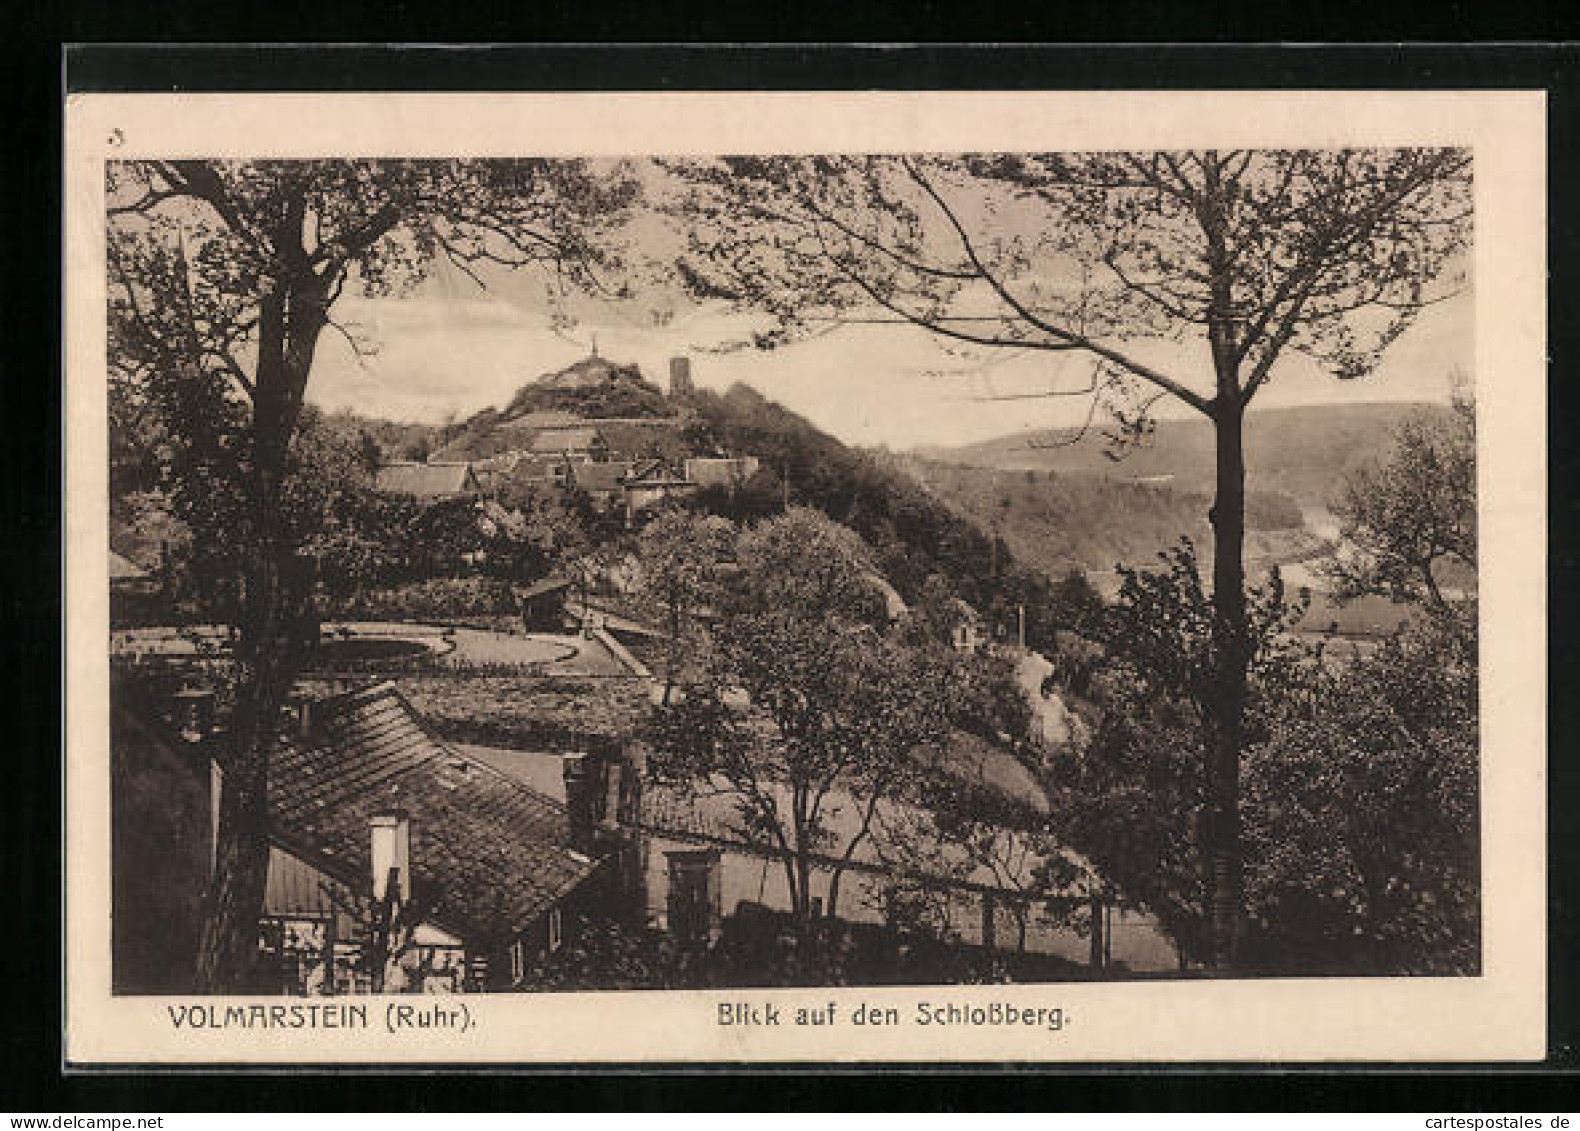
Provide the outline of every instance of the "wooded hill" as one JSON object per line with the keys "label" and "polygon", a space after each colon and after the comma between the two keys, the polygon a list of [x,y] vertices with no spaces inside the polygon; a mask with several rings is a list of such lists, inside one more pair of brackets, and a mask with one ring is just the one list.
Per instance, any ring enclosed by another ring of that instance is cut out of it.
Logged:
{"label": "wooded hill", "polygon": [[[743,522],[778,512],[786,502],[807,505],[852,528],[873,548],[875,566],[911,601],[932,573],[946,577],[955,591],[1007,632],[1015,622],[1017,605],[1026,604],[1032,641],[1055,628],[1054,582],[1075,569],[1100,579],[1120,563],[1143,567],[1185,535],[1207,551],[1212,459],[1210,432],[1197,422],[1162,421],[1150,442],[1116,464],[1095,435],[1064,449],[1033,449],[1024,434],[948,451],[949,460],[854,449],[743,384],[721,393],[700,389],[680,401],[669,400],[634,369],[606,364],[614,379],[556,387],[552,375],[524,386],[503,410],[489,409],[431,436],[435,458],[478,459],[530,443],[534,418],[549,413],[596,421],[616,452],[645,455],[753,454],[762,462],[759,474],[737,491],[703,491],[701,504]],[[1388,449],[1397,422],[1428,405],[1376,405],[1269,410],[1258,415],[1247,430],[1253,487],[1248,503],[1248,556],[1257,567],[1307,558],[1321,550],[1321,539],[1302,522],[1305,508],[1319,510],[1339,488],[1344,472]],[[583,414],[590,405],[605,410],[586,390],[611,388],[668,414],[612,421]],[[371,435],[411,435],[369,422]]]}
{"label": "wooded hill", "polygon": [[620,365],[594,355],[553,373],[545,374],[521,386],[502,410],[488,407],[461,422],[437,429],[429,459],[449,461],[475,460],[530,446],[533,437],[551,421],[595,421],[614,451],[631,455],[678,455],[681,451],[670,435],[684,423],[679,409],[657,386],[647,381],[637,365]]}
{"label": "wooded hill", "polygon": [[[1348,472],[1392,449],[1394,432],[1406,418],[1418,413],[1449,414],[1448,406],[1421,401],[1252,409],[1244,427],[1248,489],[1291,496],[1303,510],[1324,509]],[[1214,451],[1212,430],[1205,420],[1193,419],[1160,420],[1148,440],[1115,462],[1102,438],[1094,433],[1080,442],[1048,447],[1072,439],[1071,429],[1023,432],[963,446],[917,448],[913,454],[931,461],[981,468],[1091,475],[1122,482],[1144,481],[1209,496],[1213,485]]]}
{"label": "wooded hill", "polygon": [[[761,461],[758,473],[737,489],[713,488],[698,493],[699,505],[742,522],[781,512],[786,503],[809,506],[857,531],[873,550],[873,563],[907,601],[915,599],[931,574],[943,575],[955,592],[1007,630],[1015,621],[1017,604],[1026,604],[1028,639],[1035,643],[1052,633],[1053,583],[1042,571],[1019,564],[1005,540],[992,538],[978,522],[919,483],[889,456],[851,448],[784,407],[739,383],[723,394],[699,389],[680,401],[665,401],[674,415],[618,421],[582,416],[575,407],[538,381],[517,394],[506,411],[486,409],[457,426],[431,429],[426,441],[434,459],[479,459],[528,444],[535,429],[527,415],[554,411],[594,422],[618,455],[754,455]],[[414,441],[408,428],[336,414],[336,426],[383,440],[387,436],[409,445]]]}
{"label": "wooded hill", "polygon": [[[905,470],[938,497],[1002,536],[1017,557],[1056,577],[1075,568],[1094,575],[1113,570],[1116,565],[1149,566],[1158,552],[1177,544],[1182,535],[1191,538],[1205,557],[1211,545],[1207,516],[1212,501],[1208,493],[1081,472],[1031,470],[1013,471],[896,457]],[[1301,510],[1290,495],[1252,491],[1247,498],[1247,553],[1252,562],[1297,560],[1318,551],[1320,539],[1304,528]]]}

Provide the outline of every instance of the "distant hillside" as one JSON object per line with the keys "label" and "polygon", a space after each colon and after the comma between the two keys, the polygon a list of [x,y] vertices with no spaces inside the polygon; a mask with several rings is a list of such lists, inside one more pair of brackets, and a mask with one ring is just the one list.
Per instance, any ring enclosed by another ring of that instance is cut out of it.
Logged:
{"label": "distant hillside", "polygon": [[594,355],[554,373],[546,374],[520,388],[500,415],[507,423],[528,413],[563,412],[585,418],[661,418],[675,415],[675,407],[658,387],[646,381],[637,365],[621,365]]}
{"label": "distant hillside", "polygon": [[[1419,412],[1448,414],[1447,406],[1421,403],[1382,403],[1361,405],[1315,406],[1253,410],[1245,423],[1248,488],[1292,496],[1307,511],[1324,509],[1348,472],[1391,449],[1394,430],[1406,418]],[[1202,419],[1159,421],[1150,442],[1116,462],[1108,458],[1104,441],[1095,435],[1060,447],[1037,446],[1071,438],[1070,430],[1020,433],[957,448],[918,448],[917,455],[934,461],[994,469],[1047,471],[1103,476],[1112,480],[1150,482],[1189,492],[1210,494],[1214,480],[1212,427]]]}
{"label": "distant hillside", "polygon": [[690,432],[700,442],[731,453],[757,455],[763,468],[727,506],[741,519],[776,513],[786,497],[793,503],[810,506],[856,531],[873,549],[877,566],[907,601],[915,599],[930,574],[945,576],[958,594],[1007,629],[1019,602],[1027,607],[1027,639],[1035,645],[1050,638],[1056,613],[1050,577],[1027,562],[1019,561],[1007,542],[990,534],[974,517],[918,482],[894,456],[850,448],[795,413],[739,383],[723,395],[699,389],[688,402],[696,417]]}
{"label": "distant hillside", "polygon": [[[1188,535],[1206,558],[1211,539],[1207,519],[1210,496],[1162,484],[1140,483],[1092,474],[968,467],[912,458],[902,464],[919,483],[984,526],[1000,533],[1017,557],[1056,577],[1074,567],[1098,576],[1118,565],[1151,565],[1156,554]],[[1318,549],[1318,539],[1304,528],[1300,508],[1291,496],[1253,491],[1248,498],[1248,555],[1253,561],[1288,560],[1306,557]]]}
{"label": "distant hillside", "polygon": [[[915,598],[930,575],[943,574],[958,594],[1005,625],[1017,604],[1026,604],[1028,640],[1034,643],[1051,639],[1053,606],[1051,581],[1038,570],[1019,563],[1006,541],[991,537],[971,515],[918,483],[893,457],[853,449],[747,386],[737,384],[724,394],[698,389],[681,401],[662,401],[667,414],[620,419],[593,418],[615,453],[663,454],[675,459],[690,455],[754,455],[762,469],[739,489],[715,488],[701,492],[699,503],[744,522],[780,512],[786,501],[812,507],[855,530],[872,547],[875,564],[907,601]],[[527,445],[543,427],[566,427],[587,420],[566,407],[585,404],[577,388],[546,379],[524,387],[503,410],[487,409],[459,424],[431,432],[432,460],[481,459]],[[640,396],[661,396],[630,367],[611,366],[617,385]],[[410,447],[425,437],[379,421],[362,421],[382,441],[386,434]]]}
{"label": "distant hillside", "polygon": [[681,447],[674,432],[685,423],[680,407],[644,378],[636,365],[621,365],[595,355],[561,370],[543,375],[522,386],[503,409],[487,408],[460,423],[440,430],[431,459],[448,461],[484,459],[507,451],[529,449],[536,435],[546,428],[571,426],[593,420],[615,454],[679,456]]}

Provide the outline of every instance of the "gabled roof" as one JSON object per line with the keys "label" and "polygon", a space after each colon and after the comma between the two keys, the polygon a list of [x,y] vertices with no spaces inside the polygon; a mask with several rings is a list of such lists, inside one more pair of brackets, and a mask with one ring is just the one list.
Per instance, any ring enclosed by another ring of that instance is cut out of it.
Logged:
{"label": "gabled roof", "polygon": [[383,466],[377,474],[376,487],[381,491],[427,498],[451,496],[477,489],[478,483],[470,463],[433,463],[399,462]]}
{"label": "gabled roof", "polygon": [[618,489],[632,470],[633,465],[626,461],[582,463],[571,470],[576,486],[589,492],[610,491]]}
{"label": "gabled roof", "polygon": [[560,577],[547,577],[527,586],[516,588],[513,593],[519,600],[528,600],[538,596],[570,588],[574,583],[571,579]]}
{"label": "gabled roof", "polygon": [[108,553],[108,574],[111,581],[126,581],[143,580],[149,577],[148,572],[129,559],[111,549]]}
{"label": "gabled roof", "polygon": [[547,428],[533,438],[530,451],[537,454],[548,454],[569,451],[583,451],[591,449],[603,443],[602,438],[597,429],[588,427]]}
{"label": "gabled roof", "polygon": [[411,821],[411,853],[416,897],[429,903],[429,919],[455,927],[473,944],[507,941],[594,872],[599,864],[568,851],[568,821],[563,805],[461,752],[434,736],[393,684],[386,683],[316,704],[309,732],[284,734],[269,769],[270,819],[279,836],[348,875],[369,876],[369,819],[391,809],[405,810]]}
{"label": "gabled roof", "polygon": [[650,459],[638,462],[631,470],[625,481],[627,484],[647,486],[688,486],[693,484],[690,479],[678,474],[661,459]]}

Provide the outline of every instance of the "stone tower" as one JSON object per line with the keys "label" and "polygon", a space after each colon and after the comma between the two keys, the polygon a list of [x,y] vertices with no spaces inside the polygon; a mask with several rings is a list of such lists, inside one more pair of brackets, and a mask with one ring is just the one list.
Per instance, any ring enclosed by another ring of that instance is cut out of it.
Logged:
{"label": "stone tower", "polygon": [[669,366],[669,394],[671,398],[679,398],[688,396],[694,391],[689,358],[677,356],[670,359]]}

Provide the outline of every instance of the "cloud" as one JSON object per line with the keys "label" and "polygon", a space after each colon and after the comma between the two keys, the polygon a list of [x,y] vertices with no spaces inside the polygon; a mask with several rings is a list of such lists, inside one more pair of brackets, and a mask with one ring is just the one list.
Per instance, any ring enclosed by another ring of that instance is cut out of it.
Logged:
{"label": "cloud", "polygon": [[[520,278],[482,293],[472,283],[439,273],[409,298],[344,299],[336,318],[376,345],[376,353],[360,362],[337,334],[324,335],[309,397],[326,408],[349,408],[365,414],[429,422],[504,404],[520,385],[586,356],[595,337],[601,355],[639,365],[648,379],[663,384],[669,357],[688,354],[699,385],[721,389],[741,380],[850,443],[902,446],[964,443],[1010,432],[1078,424],[1088,409],[1084,398],[994,399],[1002,396],[1081,387],[1090,379],[1091,363],[1080,355],[949,349],[936,337],[910,326],[858,325],[773,351],[708,352],[709,347],[740,337],[749,323],[705,308],[681,307],[673,320],[655,322],[644,305],[578,301],[569,329],[553,330],[540,279]],[[1467,294],[1424,312],[1417,324],[1390,349],[1376,373],[1360,382],[1338,382],[1301,356],[1287,356],[1258,400],[1258,406],[1446,398],[1452,368],[1472,369],[1473,299]],[[1211,369],[1204,344],[1140,343],[1126,348],[1203,389],[1211,389]],[[1164,415],[1190,411],[1163,401],[1157,408]]]}

